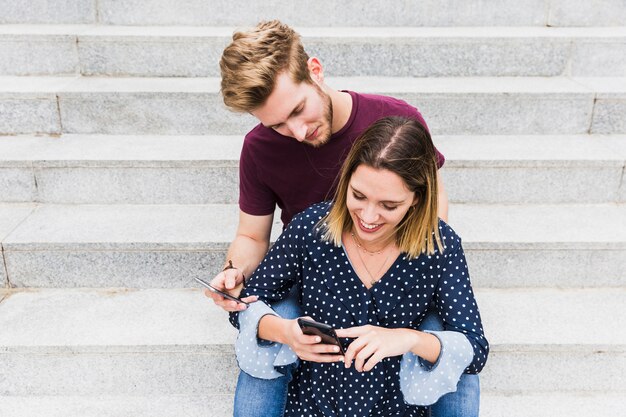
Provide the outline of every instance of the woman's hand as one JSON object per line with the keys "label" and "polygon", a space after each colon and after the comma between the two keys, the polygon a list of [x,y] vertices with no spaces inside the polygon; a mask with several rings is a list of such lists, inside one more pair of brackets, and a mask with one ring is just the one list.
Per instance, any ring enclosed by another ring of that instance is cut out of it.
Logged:
{"label": "woman's hand", "polygon": [[343,329],[337,329],[336,333],[338,337],[356,338],[350,345],[346,352],[344,363],[346,368],[350,368],[353,359],[355,368],[359,372],[369,371],[385,357],[399,356],[411,351],[414,347],[420,343],[420,332],[414,330],[402,328],[393,329],[369,325],[365,325]]}
{"label": "woman's hand", "polygon": [[[327,363],[334,362],[339,362],[344,360],[343,356],[339,353],[339,347],[331,344],[322,344],[320,336],[304,335],[296,319],[293,320],[289,320],[285,327],[284,337],[285,341],[297,355],[300,359],[313,362]],[[303,318],[311,320],[308,316]]]}

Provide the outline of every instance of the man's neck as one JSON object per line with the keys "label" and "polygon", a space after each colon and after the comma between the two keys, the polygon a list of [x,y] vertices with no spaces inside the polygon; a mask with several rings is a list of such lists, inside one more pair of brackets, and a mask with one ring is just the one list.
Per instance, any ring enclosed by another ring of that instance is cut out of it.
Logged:
{"label": "man's neck", "polygon": [[333,109],[333,113],[331,130],[333,134],[342,129],[348,121],[352,110],[352,98],[349,93],[331,89],[328,93],[331,99]]}

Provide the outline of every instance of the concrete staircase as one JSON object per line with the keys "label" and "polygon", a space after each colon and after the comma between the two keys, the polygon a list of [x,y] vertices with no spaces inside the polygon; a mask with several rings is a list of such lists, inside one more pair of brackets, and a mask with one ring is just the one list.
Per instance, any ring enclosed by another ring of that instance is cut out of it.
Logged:
{"label": "concrete staircase", "polygon": [[35,0],[26,4],[0,0],[0,240],[2,252],[0,303],[0,415],[9,417],[228,416],[231,412],[236,369],[232,345],[235,335],[223,312],[212,305],[194,285],[194,276],[212,277],[221,266],[236,225],[239,151],[244,133],[256,122],[250,117],[230,113],[221,106],[217,61],[234,28],[252,26],[261,18],[281,18],[302,33],[308,51],[322,60],[330,87],[400,96],[420,108],[448,162],[442,172],[451,201],[450,222],[463,238],[492,353],[482,376],[482,416],[626,416],[626,6],[623,1],[507,0],[346,1],[334,0],[234,3],[223,0],[98,0]]}

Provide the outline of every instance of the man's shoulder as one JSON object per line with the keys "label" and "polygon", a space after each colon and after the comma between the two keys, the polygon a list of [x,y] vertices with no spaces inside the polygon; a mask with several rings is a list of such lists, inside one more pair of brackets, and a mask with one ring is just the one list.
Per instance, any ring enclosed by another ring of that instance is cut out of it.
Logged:
{"label": "man's shoulder", "polygon": [[384,95],[365,93],[354,93],[359,103],[359,107],[363,106],[366,107],[374,106],[392,111],[396,111],[401,112],[397,115],[408,113],[418,112],[416,108],[402,99]]}

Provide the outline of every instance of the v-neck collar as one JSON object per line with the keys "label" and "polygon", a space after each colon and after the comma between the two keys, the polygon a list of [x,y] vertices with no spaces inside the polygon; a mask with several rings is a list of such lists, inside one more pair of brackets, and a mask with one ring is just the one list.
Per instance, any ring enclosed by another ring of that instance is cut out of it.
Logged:
{"label": "v-neck collar", "polygon": [[406,254],[401,252],[377,283],[368,289],[358,276],[343,244],[341,255],[347,262],[349,271],[345,274],[339,273],[333,276],[326,276],[324,283],[328,290],[336,296],[337,300],[343,304],[353,317],[356,324],[361,325],[368,324],[368,316],[370,304],[379,321],[385,321],[389,314],[393,311],[400,301],[406,297],[418,283],[419,276],[410,277],[404,264],[408,262]]}

